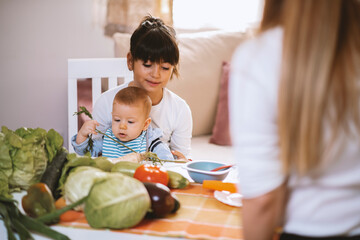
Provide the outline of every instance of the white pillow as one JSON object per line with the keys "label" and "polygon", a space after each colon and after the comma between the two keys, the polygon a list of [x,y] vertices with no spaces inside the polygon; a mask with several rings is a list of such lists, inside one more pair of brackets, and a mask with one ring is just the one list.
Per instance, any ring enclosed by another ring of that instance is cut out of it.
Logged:
{"label": "white pillow", "polygon": [[[224,61],[230,61],[235,48],[242,42],[246,35],[241,32],[213,31],[207,31],[208,32],[186,33],[178,34],[177,37],[180,53],[179,73],[181,73],[178,80],[175,76],[168,84],[169,89],[184,99],[189,105],[192,111],[193,121],[193,136],[211,134],[215,119],[219,92],[222,63]],[[125,57],[130,48],[130,34],[124,33],[117,33],[113,36],[115,43],[115,57]]]}

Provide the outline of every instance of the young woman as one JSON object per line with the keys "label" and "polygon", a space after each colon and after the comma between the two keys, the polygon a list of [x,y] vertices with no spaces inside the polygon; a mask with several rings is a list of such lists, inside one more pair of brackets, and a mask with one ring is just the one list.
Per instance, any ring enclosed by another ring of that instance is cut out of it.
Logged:
{"label": "young woman", "polygon": [[267,0],[265,5],[260,34],[254,39],[248,41],[239,47],[233,58],[230,82],[230,112],[233,140],[238,163],[240,187],[243,195],[243,219],[245,239],[271,239],[276,227],[282,226],[284,231],[279,239],[360,239],[360,115],[359,111],[360,89],[360,0]]}
{"label": "young woman", "polygon": [[128,63],[128,67],[134,74],[134,80],[109,90],[102,94],[94,105],[93,114],[94,119],[98,121],[100,125],[98,129],[102,131],[108,129],[111,125],[111,113],[112,103],[115,95],[119,90],[129,86],[135,86],[145,89],[152,101],[152,107],[150,115],[152,120],[151,125],[156,128],[160,128],[164,134],[161,140],[167,143],[172,151],[173,155],[177,158],[185,158],[189,157],[191,148],[192,126],[192,118],[191,111],[187,103],[181,98],[166,88],[167,83],[171,78],[173,74],[178,74],[177,67],[179,60],[179,51],[175,36],[175,31],[164,23],[161,19],[147,16],[140,24],[131,36],[130,51],[127,56]]}

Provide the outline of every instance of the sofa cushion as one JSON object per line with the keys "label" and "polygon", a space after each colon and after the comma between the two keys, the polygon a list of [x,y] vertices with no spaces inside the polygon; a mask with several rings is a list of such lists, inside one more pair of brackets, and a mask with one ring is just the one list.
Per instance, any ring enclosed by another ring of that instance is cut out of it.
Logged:
{"label": "sofa cushion", "polygon": [[193,138],[191,142],[191,159],[195,161],[198,160],[202,160],[215,161],[227,164],[231,164],[235,163],[235,159],[234,152],[232,146],[224,146],[212,144],[209,143],[210,135],[201,135],[203,136],[198,136]]}
{"label": "sofa cushion", "polygon": [[217,107],[216,117],[215,120],[215,124],[213,128],[212,135],[209,141],[211,143],[227,146],[231,146],[232,144],[230,133],[229,124],[229,118],[228,95],[228,87],[230,67],[230,63],[225,61],[222,66],[222,74],[220,83],[221,85],[219,93],[219,99]]}
{"label": "sofa cushion", "polygon": [[[192,111],[193,121],[193,136],[211,134],[214,125],[219,93],[221,73],[222,65],[223,61],[230,61],[235,48],[244,40],[245,34],[241,32],[215,31],[206,31],[208,32],[186,33],[178,34],[177,38],[179,44],[180,56],[179,71],[180,75],[179,78],[174,77],[168,84],[168,88],[184,99],[189,105]],[[125,57],[130,47],[130,34],[122,33],[117,33],[113,36],[115,43],[115,57]]]}

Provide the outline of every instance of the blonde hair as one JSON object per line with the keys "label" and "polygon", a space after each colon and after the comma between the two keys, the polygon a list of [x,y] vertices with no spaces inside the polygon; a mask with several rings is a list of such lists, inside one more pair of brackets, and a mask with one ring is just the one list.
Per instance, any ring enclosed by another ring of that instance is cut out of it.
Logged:
{"label": "blonde hair", "polygon": [[144,114],[145,118],[149,117],[150,111],[151,111],[152,103],[151,98],[150,98],[145,90],[141,88],[135,87],[127,87],[123,89],[122,89],[115,95],[113,103],[125,104],[127,105],[142,104],[144,109]]}
{"label": "blonde hair", "polygon": [[[293,170],[302,175],[320,163],[326,146],[332,143],[341,130],[350,133],[349,124],[354,124],[360,134],[359,107],[360,29],[360,2],[356,0],[268,0],[265,5],[263,18],[260,29],[263,31],[280,25],[284,29],[283,43],[282,68],[278,99],[278,116],[280,155],[284,172],[288,173]],[[323,124],[326,120],[330,124],[332,132],[331,142],[325,142]]]}

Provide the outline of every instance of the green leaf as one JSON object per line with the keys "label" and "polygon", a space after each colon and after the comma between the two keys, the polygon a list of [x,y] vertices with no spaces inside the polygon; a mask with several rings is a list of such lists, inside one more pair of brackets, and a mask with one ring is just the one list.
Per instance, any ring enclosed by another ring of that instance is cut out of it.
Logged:
{"label": "green leaf", "polygon": [[48,156],[49,162],[51,162],[56,155],[60,150],[62,148],[63,144],[64,141],[62,136],[56,131],[53,129],[51,129],[47,132],[45,141],[46,145],[46,148]]}
{"label": "green leaf", "polygon": [[83,113],[91,119],[93,119],[92,115],[91,114],[86,108],[87,107],[82,106],[78,107],[80,108],[80,111],[78,112],[76,112],[72,115],[81,115]]}
{"label": "green leaf", "polygon": [[4,172],[0,170],[0,195],[5,196],[3,197],[11,198],[12,196],[10,194],[9,186],[8,182],[8,178]]}
{"label": "green leaf", "polygon": [[95,159],[92,159],[89,153],[83,156],[78,156],[77,154],[73,153],[69,154],[68,153],[67,158],[68,160],[62,170],[61,176],[59,180],[59,189],[63,192],[64,185],[69,174],[72,169],[79,166],[91,166],[96,167],[97,165],[94,160]]}
{"label": "green leaf", "polygon": [[[10,151],[9,147],[6,143],[5,136],[4,134],[0,132],[0,171],[3,171],[7,178],[11,176],[13,170],[12,169],[12,161],[10,155]],[[0,191],[1,193],[1,189]]]}
{"label": "green leaf", "polygon": [[0,215],[4,222],[4,224],[7,230],[8,239],[11,240],[16,240],[15,236],[11,228],[11,219],[8,213],[6,205],[0,202]]}
{"label": "green leaf", "polygon": [[5,135],[6,142],[12,147],[17,148],[21,148],[22,146],[22,138],[16,134],[16,133],[4,126],[2,126],[2,133],[6,134]]}

